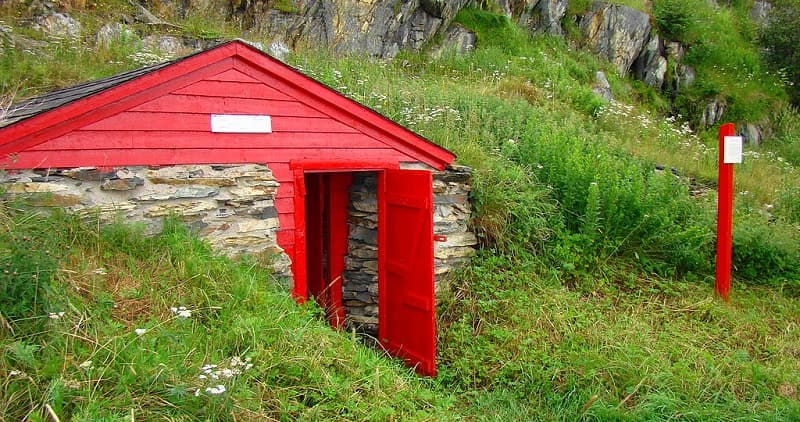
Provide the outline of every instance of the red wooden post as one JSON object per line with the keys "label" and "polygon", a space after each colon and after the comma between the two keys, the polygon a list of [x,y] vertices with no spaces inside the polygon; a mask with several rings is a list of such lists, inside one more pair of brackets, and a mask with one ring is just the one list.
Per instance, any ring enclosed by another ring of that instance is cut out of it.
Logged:
{"label": "red wooden post", "polygon": [[733,164],[725,162],[725,136],[734,136],[735,126],[731,122],[721,126],[719,130],[719,164],[718,187],[717,253],[716,268],[716,291],[725,302],[729,302],[730,280],[732,253],[732,222],[733,200]]}

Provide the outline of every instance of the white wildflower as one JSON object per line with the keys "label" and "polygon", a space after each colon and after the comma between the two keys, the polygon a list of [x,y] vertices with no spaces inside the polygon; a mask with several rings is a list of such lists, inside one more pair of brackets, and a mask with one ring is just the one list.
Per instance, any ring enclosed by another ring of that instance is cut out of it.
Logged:
{"label": "white wildflower", "polygon": [[221,384],[217,384],[216,386],[211,387],[207,387],[205,390],[206,393],[213,395],[218,395],[224,393],[226,390],[225,386]]}
{"label": "white wildflower", "polygon": [[135,329],[134,331],[137,336],[140,336],[146,333],[149,330],[142,328],[137,328],[139,329]]}
{"label": "white wildflower", "polygon": [[90,360],[86,360],[79,365],[79,368],[84,369],[91,369],[93,366],[93,362]]}
{"label": "white wildflower", "polygon": [[191,317],[192,311],[183,306],[179,306],[181,307],[171,307],[170,310],[177,316],[181,318],[187,318]]}
{"label": "white wildflower", "polygon": [[49,312],[48,314],[48,318],[53,319],[58,319],[65,315],[65,313],[63,312],[59,312],[55,313],[53,312]]}

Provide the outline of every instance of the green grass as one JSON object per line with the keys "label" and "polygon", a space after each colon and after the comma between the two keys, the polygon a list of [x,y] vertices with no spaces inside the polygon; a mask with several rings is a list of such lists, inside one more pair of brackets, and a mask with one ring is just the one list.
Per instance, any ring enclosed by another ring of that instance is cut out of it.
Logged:
{"label": "green grass", "polygon": [[[556,280],[547,274],[522,268],[515,262],[484,253],[460,276],[442,309],[446,326],[442,330],[442,382],[453,384],[466,393],[470,411],[490,416],[495,420],[743,420],[792,420],[800,416],[800,404],[795,396],[800,374],[796,364],[800,334],[796,323],[800,302],[776,290],[736,286],[730,306],[716,300],[708,285],[650,277],[641,279],[625,268],[616,269],[618,273],[573,284]],[[608,279],[629,278],[626,286]]]}
{"label": "green grass", "polygon": [[[39,415],[46,403],[64,420],[294,420],[346,419],[351,420],[445,420],[454,418],[451,394],[436,390],[401,365],[362,345],[353,335],[329,330],[320,311],[312,304],[298,307],[266,270],[256,262],[245,260],[235,262],[212,254],[208,245],[196,240],[180,223],[168,222],[164,232],[154,238],[145,238],[134,228],[114,224],[98,231],[96,225],[64,216],[42,218],[19,209],[17,205],[2,204],[0,238],[5,273],[4,285],[27,282],[32,274],[39,275],[38,295],[47,301],[18,307],[9,315],[6,301],[33,296],[30,291],[1,291],[3,303],[0,348],[0,420],[21,420],[27,415]],[[57,259],[31,260],[7,252],[26,246],[34,256],[53,256]],[[183,306],[190,312],[185,318],[171,309]],[[223,394],[207,389],[225,386]],[[45,244],[49,247],[47,255],[40,247]]]}

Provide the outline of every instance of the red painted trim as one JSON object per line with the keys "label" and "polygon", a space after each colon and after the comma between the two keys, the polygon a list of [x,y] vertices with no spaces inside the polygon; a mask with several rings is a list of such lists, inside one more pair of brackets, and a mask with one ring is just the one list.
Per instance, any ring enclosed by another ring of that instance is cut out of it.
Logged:
{"label": "red painted trim", "polygon": [[389,342],[387,324],[381,324],[382,317],[385,316],[385,310],[388,309],[388,296],[380,293],[386,291],[387,271],[387,257],[386,248],[388,236],[388,232],[386,198],[386,172],[381,171],[377,175],[377,183],[376,190],[378,207],[378,311],[379,315],[378,332],[378,340],[380,344],[385,344]]}
{"label": "red painted trim", "polygon": [[347,159],[349,160],[327,161],[305,160],[291,160],[289,163],[290,168],[294,170],[301,169],[306,172],[330,172],[335,171],[339,172],[348,171],[371,171],[387,169],[399,169],[399,163],[394,160],[390,161],[374,160],[357,160]]}
{"label": "red painted trim", "polygon": [[[86,166],[104,166],[109,167],[143,165],[211,164],[231,164],[285,162],[298,157],[314,160],[324,157],[331,157],[345,161],[354,154],[350,151],[342,149],[313,148],[292,150],[272,149],[234,149],[228,150],[212,148],[188,149],[155,148],[138,150],[82,150],[60,151],[26,151],[0,159],[0,167],[7,170],[18,169],[51,168],[68,168]],[[369,159],[393,158],[395,161],[409,158],[395,150],[388,149],[364,149],[359,151],[359,155]]]}
{"label": "red painted trim", "polygon": [[294,184],[295,188],[294,205],[295,226],[294,233],[294,255],[292,259],[293,284],[292,295],[299,303],[305,302],[308,298],[307,276],[306,269],[307,258],[306,251],[305,190],[305,184],[304,175],[302,170],[294,170]]}

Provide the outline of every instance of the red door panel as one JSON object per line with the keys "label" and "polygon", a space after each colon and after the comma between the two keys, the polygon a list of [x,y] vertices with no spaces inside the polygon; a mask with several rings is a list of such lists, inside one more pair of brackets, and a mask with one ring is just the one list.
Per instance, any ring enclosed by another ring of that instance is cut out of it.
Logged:
{"label": "red door panel", "polygon": [[383,346],[392,354],[402,358],[422,375],[436,376],[436,342],[433,241],[432,198],[432,175],[430,171],[408,170],[388,170],[383,173],[381,182],[379,216],[379,338]]}
{"label": "red door panel", "polygon": [[328,199],[329,221],[328,249],[329,253],[329,278],[327,282],[328,298],[327,314],[331,325],[336,328],[343,328],[345,315],[342,300],[342,277],[345,267],[345,258],[348,246],[348,225],[349,189],[352,182],[352,175],[348,173],[334,173],[329,175],[329,195]]}

